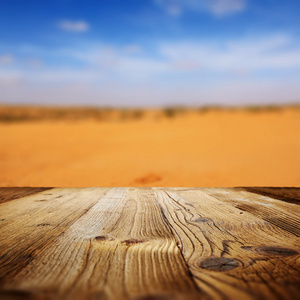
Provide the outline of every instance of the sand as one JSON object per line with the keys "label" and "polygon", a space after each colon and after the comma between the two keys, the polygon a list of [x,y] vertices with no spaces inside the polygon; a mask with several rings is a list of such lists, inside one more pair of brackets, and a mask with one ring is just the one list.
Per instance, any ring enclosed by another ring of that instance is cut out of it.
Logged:
{"label": "sand", "polygon": [[65,120],[55,120],[0,123],[0,186],[58,186],[70,187],[103,186],[215,186],[300,186],[300,109],[288,109],[256,112],[245,110],[214,110],[204,113],[190,111],[171,117],[145,117],[120,121],[101,121],[84,119],[79,121]]}

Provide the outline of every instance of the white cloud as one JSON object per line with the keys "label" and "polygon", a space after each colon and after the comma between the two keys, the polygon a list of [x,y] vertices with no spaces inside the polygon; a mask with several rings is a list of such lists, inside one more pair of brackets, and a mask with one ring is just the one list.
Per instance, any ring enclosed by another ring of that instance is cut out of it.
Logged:
{"label": "white cloud", "polygon": [[[226,41],[211,42],[207,41],[189,42],[184,41],[158,44],[149,53],[145,50],[141,52],[141,47],[135,44],[116,47],[110,45],[94,44],[58,50],[39,54],[44,64],[39,60],[28,61],[27,64],[20,64],[19,69],[25,74],[29,74],[32,81],[35,77],[37,81],[54,81],[58,82],[64,78],[69,78],[68,80],[79,80],[92,81],[103,77],[114,78],[125,81],[129,79],[145,79],[150,80],[159,76],[171,77],[175,74],[181,72],[186,76],[197,76],[207,73],[214,74],[237,75],[253,73],[258,73],[262,71],[276,71],[300,69],[300,45],[294,42],[292,38],[283,34],[258,38],[238,39]],[[47,65],[47,57],[51,57],[51,65]],[[68,64],[60,65],[67,57]],[[28,68],[33,66],[38,66],[41,68]]]}
{"label": "white cloud", "polygon": [[14,56],[13,56],[9,54],[2,54],[4,55],[0,55],[0,64],[12,64],[10,63],[14,62]]}
{"label": "white cloud", "polygon": [[[154,53],[140,52],[140,45],[127,45],[118,48],[110,45],[86,45],[75,48],[62,49],[46,54],[41,65],[40,60],[18,66],[26,81],[51,83],[68,82],[87,82],[94,83],[103,80],[117,80],[124,83],[130,81],[152,81],[162,76],[168,81],[172,81],[175,76],[181,76],[192,78],[198,78],[208,73],[212,76],[227,76],[236,77],[268,71],[278,71],[300,69],[300,46],[294,45],[291,37],[282,34],[266,37],[247,39],[240,39],[215,43],[206,41],[198,42],[178,42],[157,44]],[[52,64],[47,67],[47,58],[50,54],[52,61],[68,59],[69,65]],[[32,66],[39,66],[39,68],[32,68]]]}
{"label": "white cloud", "polygon": [[169,14],[173,16],[178,16],[182,14],[186,10],[202,12],[207,12],[212,14],[216,16],[220,16],[229,15],[235,13],[241,12],[245,10],[247,6],[247,0],[154,0],[156,4],[163,9]]}
{"label": "white cloud", "polygon": [[138,80],[142,78],[146,78],[170,71],[170,66],[168,61],[164,59],[158,59],[146,53],[138,52],[141,51],[139,46],[135,45],[122,47],[119,48],[107,45],[92,45],[77,50],[71,49],[67,49],[61,50],[60,54],[73,59],[81,63],[86,64],[86,67],[91,69],[96,70],[106,73],[107,77],[114,76],[121,78],[126,81],[134,78]]}
{"label": "white cloud", "polygon": [[[157,44],[149,49],[144,48],[142,52],[138,52],[138,45],[126,45],[118,47],[99,44],[81,45],[77,47],[52,51],[42,48],[39,54],[44,64],[38,68],[22,63],[18,58],[18,65],[14,64],[0,67],[1,101],[16,101],[30,99],[34,102],[49,102],[52,97],[58,104],[65,101],[94,104],[117,105],[202,104],[217,103],[238,104],[241,100],[243,104],[253,101],[273,102],[296,101],[300,98],[300,47],[299,43],[290,36],[282,34],[277,35],[212,42],[207,41],[189,42],[183,41]],[[50,56],[51,64],[46,63]]]}
{"label": "white cloud", "polygon": [[87,22],[83,21],[77,21],[63,20],[59,22],[58,25],[62,30],[73,32],[84,32],[88,31],[90,26],[89,25]]}
{"label": "white cloud", "polygon": [[[266,37],[259,39],[248,39],[233,41],[228,41],[223,43],[222,47],[218,44],[198,42],[190,43],[181,42],[166,44],[161,46],[160,50],[171,63],[175,66],[185,65],[188,61],[188,65],[203,71],[222,72],[234,72],[243,70],[243,72],[269,70],[280,70],[285,69],[300,68],[300,46],[293,46],[289,37],[284,35],[274,35],[276,36]],[[178,68],[183,70],[186,68]]]}

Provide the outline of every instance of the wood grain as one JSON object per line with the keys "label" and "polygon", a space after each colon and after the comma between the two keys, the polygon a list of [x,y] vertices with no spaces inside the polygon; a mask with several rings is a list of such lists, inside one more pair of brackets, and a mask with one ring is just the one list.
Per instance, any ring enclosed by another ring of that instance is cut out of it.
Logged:
{"label": "wood grain", "polygon": [[17,188],[18,189],[11,187],[0,187],[0,204],[6,202],[16,199],[28,196],[41,192],[45,191],[51,189],[49,188],[33,188],[29,187]]}
{"label": "wood grain", "polygon": [[298,237],[300,237],[300,210],[297,206],[293,204],[289,205],[283,201],[279,201],[269,197],[261,195],[238,190],[234,189],[206,189],[207,193],[217,198],[230,204],[239,209],[250,213],[276,226],[293,234]]}
{"label": "wood grain", "polygon": [[90,209],[96,202],[101,194],[105,193],[105,189],[100,190],[96,193],[92,193],[93,189],[56,189],[55,191],[39,193],[32,196],[18,199],[1,205],[0,216],[1,221],[0,254],[1,265],[0,266],[0,281],[9,281],[12,277],[33,260],[36,254],[53,243],[56,238],[63,233],[66,228],[67,228]]}
{"label": "wood grain", "polygon": [[292,234],[280,229],[265,221],[211,196],[207,192],[214,192],[214,189],[188,190],[159,189],[155,191],[164,214],[170,223],[181,247],[183,255],[198,286],[216,299],[221,299],[225,297],[248,299],[258,298],[273,299],[295,299],[299,293],[299,239]]}
{"label": "wood grain", "polygon": [[[272,190],[266,195],[261,195],[244,188],[89,188],[56,188],[49,190],[27,190],[25,195],[21,189],[15,188],[5,197],[15,200],[0,203],[0,299],[275,299],[297,299],[300,294],[300,246],[299,235],[300,209],[298,205],[272,198]],[[299,195],[299,189],[294,189],[293,193]]]}
{"label": "wood grain", "polygon": [[241,190],[245,190],[250,192],[259,194],[265,196],[284,201],[291,203],[300,205],[300,199],[299,188],[287,187],[289,188],[273,187],[244,187],[246,188],[241,188]]}

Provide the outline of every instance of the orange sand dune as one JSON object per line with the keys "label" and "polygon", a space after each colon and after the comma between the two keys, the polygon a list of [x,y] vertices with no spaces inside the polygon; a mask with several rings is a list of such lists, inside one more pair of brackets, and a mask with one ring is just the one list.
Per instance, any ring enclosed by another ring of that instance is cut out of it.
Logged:
{"label": "orange sand dune", "polygon": [[291,108],[278,111],[270,111],[252,112],[244,110],[216,110],[203,113],[190,111],[171,118],[163,117],[159,119],[148,117],[123,121],[112,121],[82,120],[77,122],[68,120],[32,121],[20,123],[0,123],[0,186],[7,186],[180,186],[300,186],[300,110]]}

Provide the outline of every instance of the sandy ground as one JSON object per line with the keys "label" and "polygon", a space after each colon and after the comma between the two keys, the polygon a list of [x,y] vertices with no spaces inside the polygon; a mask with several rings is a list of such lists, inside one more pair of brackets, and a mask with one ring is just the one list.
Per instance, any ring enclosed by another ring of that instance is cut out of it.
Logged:
{"label": "sandy ground", "polygon": [[282,111],[251,112],[247,111],[212,111],[205,113],[188,112],[172,118],[143,118],[117,122],[85,120],[77,121],[49,121],[0,123],[0,186],[64,186],[68,187],[87,186],[290,186],[300,186],[300,109],[286,109]]}

